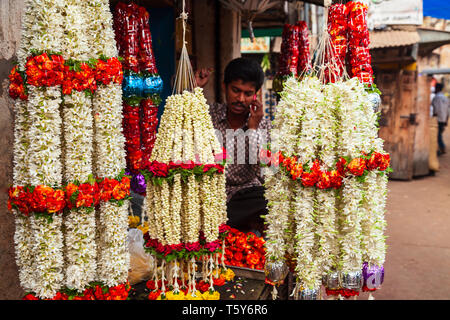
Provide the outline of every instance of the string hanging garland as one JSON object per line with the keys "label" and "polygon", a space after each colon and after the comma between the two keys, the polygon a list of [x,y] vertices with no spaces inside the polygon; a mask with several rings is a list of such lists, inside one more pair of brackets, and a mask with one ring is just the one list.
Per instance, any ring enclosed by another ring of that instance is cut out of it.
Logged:
{"label": "string hanging garland", "polygon": [[[167,98],[160,125],[151,157],[142,171],[147,181],[145,208],[149,225],[154,225],[145,236],[146,240],[145,248],[159,263],[160,272],[155,277],[162,276],[162,287],[155,286],[154,293],[161,289],[159,297],[167,299],[182,294],[190,298],[202,297],[197,288],[195,273],[197,262],[201,262],[203,266],[202,274],[209,287],[209,294],[218,298],[218,293],[214,291],[213,269],[219,267],[217,257],[221,249],[220,226],[225,223],[226,212],[225,197],[224,153],[216,137],[206,101],[202,89],[197,87],[187,51],[185,36],[187,14],[183,3],[183,10],[180,16],[183,22],[183,44],[172,95]],[[169,285],[174,283],[173,290],[168,290],[164,281],[166,277]],[[181,280],[187,288],[179,287],[178,280]],[[178,266],[182,260],[185,270]],[[187,271],[187,277],[183,274]]]}
{"label": "string hanging garland", "polygon": [[[302,75],[301,80],[291,77],[286,80],[274,122],[274,136],[271,146],[272,152],[262,156],[275,172],[266,171],[266,194],[269,204],[267,240],[266,273],[268,282],[274,284],[274,297],[276,297],[276,285],[280,284],[286,273],[286,265],[290,266],[296,277],[296,283],[292,295],[297,299],[320,299],[320,286],[325,285],[327,294],[348,297],[357,295],[365,282],[378,289],[381,283],[372,281],[376,274],[379,280],[384,271],[380,266],[384,261],[385,245],[383,235],[386,186],[389,158],[383,151],[383,142],[377,135],[376,116],[364,84],[357,77],[350,79],[341,60],[342,54],[334,49],[335,40],[325,27],[320,40],[313,64],[313,75]],[[333,177],[339,178],[339,184],[333,185]],[[366,282],[368,274],[372,277],[370,282]],[[324,15],[329,16],[327,6]]]}

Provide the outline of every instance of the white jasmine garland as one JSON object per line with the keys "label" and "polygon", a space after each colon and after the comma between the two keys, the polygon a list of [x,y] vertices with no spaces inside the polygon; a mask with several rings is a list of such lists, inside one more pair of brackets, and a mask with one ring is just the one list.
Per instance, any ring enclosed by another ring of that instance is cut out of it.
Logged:
{"label": "white jasmine garland", "polygon": [[[17,99],[15,102],[14,143],[13,156],[13,185],[18,186],[22,186],[28,184],[28,158],[27,154],[29,146],[28,136],[29,124],[29,119],[27,111],[27,102]],[[29,231],[31,228],[30,220],[13,208],[15,219],[15,228],[14,239],[15,245],[16,263],[18,267],[19,274],[19,278],[21,285],[24,290],[29,291],[34,288],[33,255],[32,249],[33,241],[32,235]]]}
{"label": "white jasmine garland", "polygon": [[[63,112],[64,130],[64,177],[66,182],[78,181],[83,183],[87,181],[90,175],[93,175],[93,128],[92,99],[83,92],[74,90],[71,95],[64,96]],[[96,224],[95,211],[84,208],[78,209],[73,209],[64,217],[65,233],[65,246],[67,266],[66,271],[66,284],[69,289],[77,289],[80,293],[96,278],[97,258],[95,235]],[[86,2],[73,1],[66,1],[66,32],[62,52],[64,59],[73,59],[79,61],[86,61],[91,57],[91,49],[88,44],[89,24],[86,14]]]}
{"label": "white jasmine garland", "polygon": [[[164,231],[164,235],[159,234],[158,239],[164,244],[176,244],[182,242],[190,243],[199,241],[199,232],[203,231],[208,242],[218,240],[218,228],[226,216],[225,195],[225,190],[224,180],[216,175],[209,177],[204,177],[198,181],[193,175],[188,176],[186,183],[182,182],[181,176],[176,175],[170,187],[166,181],[162,182],[160,193],[154,194],[162,203],[158,211],[156,201],[146,201],[148,219],[160,223]],[[176,162],[181,160],[186,163],[214,164],[214,154],[221,152],[220,145],[215,135],[207,104],[201,88],[197,88],[192,92],[185,91],[181,94],[174,94],[167,98],[165,111],[161,119],[160,126],[150,160],[168,164],[170,160]],[[147,186],[153,191],[158,187]]]}
{"label": "white jasmine garland", "polygon": [[268,213],[265,217],[265,222],[268,224],[266,232],[266,261],[279,261],[285,259],[286,245],[285,232],[288,228],[290,205],[290,201],[291,197],[289,187],[289,178],[280,172],[275,173],[277,174],[266,176],[265,185],[266,187],[265,196],[268,202]]}
{"label": "white jasmine garland", "polygon": [[[60,186],[62,182],[61,149],[61,120],[59,112],[59,106],[61,102],[61,90],[55,87],[42,89],[29,86],[28,110],[30,115],[30,127],[29,131],[30,143],[29,157],[30,183],[35,186],[39,185]],[[33,253],[35,260],[34,266],[36,279],[33,291],[41,298],[52,298],[61,287],[63,276],[63,237],[61,229],[62,218],[55,216],[51,222],[43,218],[32,218]]]}
{"label": "white jasmine garland", "polygon": [[[125,140],[122,131],[122,89],[120,84],[112,83],[108,85],[99,84],[93,98],[95,145],[94,169],[96,176],[114,178],[126,167],[125,152],[124,146]],[[99,236],[98,274],[99,280],[109,286],[115,286],[127,281],[129,262],[129,255],[127,243],[128,215],[128,200],[122,206],[109,202],[100,204],[98,223],[100,231]],[[89,23],[89,37],[88,41],[91,46],[91,53],[96,58],[103,56],[108,57],[117,57],[117,51],[112,24],[112,15],[109,8],[109,1],[103,0],[93,0],[86,3],[84,15]]]}
{"label": "white jasmine garland", "polygon": [[[362,215],[361,208],[361,204],[363,196],[362,191],[362,185],[353,177],[346,177],[343,181],[343,187],[340,191],[339,208],[339,212],[340,236],[339,240],[340,248],[340,260],[339,264],[342,272],[344,273],[360,271],[362,266],[361,229],[361,221]],[[338,154],[349,157],[352,159],[360,156],[366,145],[365,139],[368,137],[367,127],[367,120],[360,105],[360,95],[365,94],[364,89],[355,78],[348,81],[337,84],[340,92],[337,110],[339,121],[340,119]]]}

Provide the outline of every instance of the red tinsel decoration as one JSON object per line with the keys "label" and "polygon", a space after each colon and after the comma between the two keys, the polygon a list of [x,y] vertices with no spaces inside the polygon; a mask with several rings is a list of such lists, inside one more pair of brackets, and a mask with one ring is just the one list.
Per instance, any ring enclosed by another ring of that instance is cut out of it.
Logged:
{"label": "red tinsel decoration", "polygon": [[345,298],[347,298],[355,296],[359,296],[359,291],[348,289],[343,289],[331,290],[327,288],[326,289],[326,294],[329,295],[333,295],[337,296],[340,295]]}
{"label": "red tinsel decoration", "polygon": [[145,99],[141,101],[142,118],[141,119],[141,131],[142,139],[141,143],[143,155],[143,161],[144,163],[150,160],[151,155],[154,145],[156,138],[156,131],[158,124],[158,120],[157,116],[158,112],[158,106],[154,105],[153,101],[150,99]]}
{"label": "red tinsel decoration", "polygon": [[349,58],[350,68],[349,72],[352,77],[357,77],[362,82],[369,85],[373,84],[373,71],[371,65],[371,56],[369,52],[369,32],[367,22],[368,7],[364,4],[359,2],[347,2],[348,14],[348,30],[349,52]]}
{"label": "red tinsel decoration", "polygon": [[[152,40],[149,23],[149,14],[145,8],[134,3],[127,3],[119,2],[115,8],[114,21],[114,26],[119,53],[125,59],[124,68],[133,72],[138,73],[142,72],[147,75],[156,75],[158,72],[156,65],[152,47]],[[123,110],[123,127],[126,140],[127,160],[127,166],[130,171],[135,174],[139,172],[143,168],[143,164],[149,161],[156,137],[158,106],[150,99],[142,97],[136,97],[141,100],[139,105],[136,103],[132,106],[125,103]]]}

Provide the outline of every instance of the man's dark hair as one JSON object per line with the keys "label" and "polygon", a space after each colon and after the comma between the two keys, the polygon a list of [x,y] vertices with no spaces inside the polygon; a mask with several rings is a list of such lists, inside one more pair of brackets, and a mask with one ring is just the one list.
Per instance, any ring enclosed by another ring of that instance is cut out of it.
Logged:
{"label": "man's dark hair", "polygon": [[227,86],[231,81],[241,80],[244,82],[252,82],[255,86],[257,92],[260,89],[264,81],[264,73],[259,63],[252,59],[246,58],[237,58],[229,62],[225,69],[224,74],[224,82]]}
{"label": "man's dark hair", "polygon": [[443,88],[443,84],[441,83],[437,83],[435,86],[435,93],[441,92]]}

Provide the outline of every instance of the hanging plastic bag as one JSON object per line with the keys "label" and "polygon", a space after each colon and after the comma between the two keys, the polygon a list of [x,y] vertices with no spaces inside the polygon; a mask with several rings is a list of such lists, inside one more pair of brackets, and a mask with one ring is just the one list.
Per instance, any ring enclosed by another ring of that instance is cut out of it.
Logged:
{"label": "hanging plastic bag", "polygon": [[144,241],[143,234],[141,230],[135,228],[131,228],[128,232],[128,243],[130,255],[130,268],[128,276],[128,279],[131,285],[147,280],[151,277],[151,273],[153,269],[153,258],[149,254],[145,252],[144,247]]}

